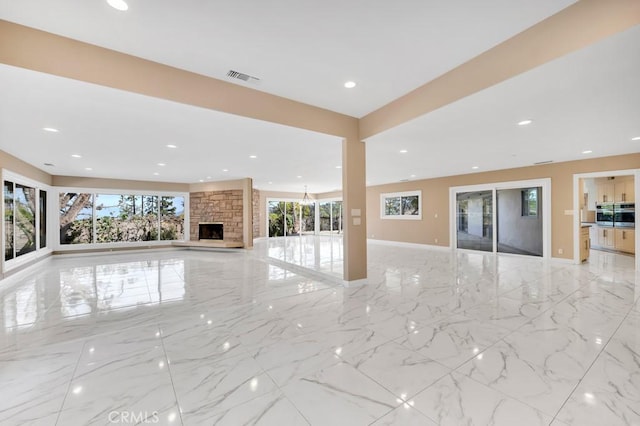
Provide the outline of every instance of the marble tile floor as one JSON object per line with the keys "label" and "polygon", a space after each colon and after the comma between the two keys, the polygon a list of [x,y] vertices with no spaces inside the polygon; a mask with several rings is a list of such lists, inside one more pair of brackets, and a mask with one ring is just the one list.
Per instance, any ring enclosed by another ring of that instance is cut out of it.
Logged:
{"label": "marble tile floor", "polygon": [[[640,425],[640,276],[633,271],[633,257],[593,251],[589,264],[577,265],[528,257],[369,244],[369,283],[350,288],[338,285],[329,265],[342,264],[336,237],[303,237],[295,241],[280,239],[257,242],[254,251],[158,250],[124,254],[52,257],[0,283],[0,425],[99,425],[122,424],[203,425],[581,425]],[[309,274],[301,273],[300,267],[312,268]]]}

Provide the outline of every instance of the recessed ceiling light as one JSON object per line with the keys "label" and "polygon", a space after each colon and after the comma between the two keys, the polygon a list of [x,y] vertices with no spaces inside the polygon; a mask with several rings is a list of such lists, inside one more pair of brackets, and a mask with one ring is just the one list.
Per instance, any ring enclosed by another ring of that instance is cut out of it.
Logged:
{"label": "recessed ceiling light", "polygon": [[338,169],[341,169],[343,167],[339,165],[334,168]]}
{"label": "recessed ceiling light", "polygon": [[55,133],[59,132],[59,130],[55,128],[49,127],[44,127],[43,130],[49,132]]}
{"label": "recessed ceiling light", "polygon": [[204,180],[202,179],[200,179],[199,182],[204,182]]}
{"label": "recessed ceiling light", "polygon": [[635,137],[631,138],[632,141],[640,141],[640,136]]}
{"label": "recessed ceiling light", "polygon": [[128,10],[128,4],[123,0],[107,0],[108,4],[115,9],[120,11],[124,11]]}
{"label": "recessed ceiling light", "polygon": [[272,184],[274,182],[270,181],[269,180],[268,184]]}
{"label": "recessed ceiling light", "polygon": [[405,149],[403,149],[398,152],[402,153],[404,153],[402,154],[409,152]]}
{"label": "recessed ceiling light", "polygon": [[165,146],[168,148],[174,149],[178,147],[177,146],[172,144],[169,144]]}
{"label": "recessed ceiling light", "polygon": [[303,177],[299,175],[295,177],[299,178],[298,179]]}
{"label": "recessed ceiling light", "polygon": [[76,158],[82,158],[82,156],[78,154],[72,154],[71,157]]}
{"label": "recessed ceiling light", "polygon": [[353,81],[348,81],[344,83],[344,87],[347,88],[354,88],[356,85],[357,84]]}
{"label": "recessed ceiling light", "polygon": [[228,172],[230,170],[226,169],[221,170],[224,172]]}
{"label": "recessed ceiling light", "polygon": [[257,157],[256,155],[250,155],[249,158],[254,159],[258,158]]}
{"label": "recessed ceiling light", "polygon": [[160,174],[158,172],[154,172],[153,174],[154,176],[158,176]]}
{"label": "recessed ceiling light", "polygon": [[472,166],[473,171],[474,170],[479,169],[479,166]]}
{"label": "recessed ceiling light", "polygon": [[90,167],[86,167],[85,170],[87,171],[91,171],[94,170]]}
{"label": "recessed ceiling light", "polygon": [[157,165],[163,167],[167,165],[164,163],[157,163]]}
{"label": "recessed ceiling light", "polygon": [[589,154],[593,152],[592,150],[586,150],[581,152],[583,153],[581,154]]}
{"label": "recessed ceiling light", "polygon": [[210,176],[205,177],[208,179],[212,179],[212,177]]}
{"label": "recessed ceiling light", "polygon": [[519,126],[523,126],[531,124],[533,121],[530,119],[525,119],[527,120],[523,120],[517,123]]}

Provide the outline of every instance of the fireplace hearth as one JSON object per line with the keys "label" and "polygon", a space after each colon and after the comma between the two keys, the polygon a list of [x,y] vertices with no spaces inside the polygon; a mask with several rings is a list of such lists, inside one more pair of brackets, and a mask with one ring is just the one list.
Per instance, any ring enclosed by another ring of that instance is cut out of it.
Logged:
{"label": "fireplace hearth", "polygon": [[219,222],[200,222],[199,225],[199,240],[223,240],[223,223]]}

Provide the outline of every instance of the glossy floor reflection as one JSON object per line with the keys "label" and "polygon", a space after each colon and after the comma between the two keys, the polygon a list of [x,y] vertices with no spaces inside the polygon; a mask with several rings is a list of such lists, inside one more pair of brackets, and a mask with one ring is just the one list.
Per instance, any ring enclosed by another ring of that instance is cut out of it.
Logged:
{"label": "glossy floor reflection", "polygon": [[131,254],[54,257],[0,283],[0,425],[106,425],[110,424],[223,425],[259,424],[270,425],[629,425],[640,424],[640,316],[638,284],[632,257],[592,251],[591,263],[579,266],[533,258],[369,244],[369,284],[348,289],[338,284],[335,266],[341,263],[340,239],[335,237],[259,240],[254,251],[153,251]]}

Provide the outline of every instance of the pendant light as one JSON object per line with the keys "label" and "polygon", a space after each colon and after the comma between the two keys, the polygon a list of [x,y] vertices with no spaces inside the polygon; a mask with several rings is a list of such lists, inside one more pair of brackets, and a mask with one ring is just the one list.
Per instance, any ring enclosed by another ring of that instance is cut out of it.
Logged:
{"label": "pendant light", "polygon": [[308,205],[313,203],[313,202],[310,198],[307,191],[307,185],[305,185],[305,190],[304,195],[301,202],[304,205]]}

